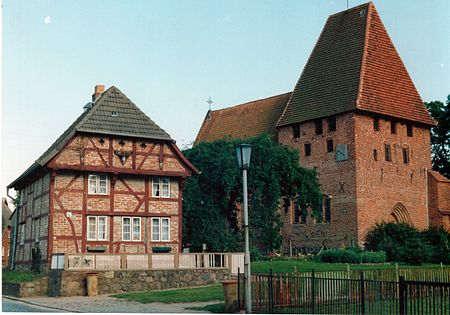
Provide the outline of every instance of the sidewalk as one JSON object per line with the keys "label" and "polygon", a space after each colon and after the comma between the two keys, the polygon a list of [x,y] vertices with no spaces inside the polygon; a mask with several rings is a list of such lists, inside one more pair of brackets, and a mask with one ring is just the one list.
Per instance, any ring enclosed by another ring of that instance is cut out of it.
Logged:
{"label": "sidewalk", "polygon": [[221,301],[198,302],[188,303],[174,303],[170,304],[160,303],[153,303],[145,304],[137,302],[133,302],[122,299],[113,298],[106,295],[100,295],[93,297],[82,296],[68,297],[38,297],[16,298],[5,296],[2,297],[5,298],[15,300],[42,307],[52,308],[61,312],[103,313],[209,313],[206,312],[190,310],[186,310],[187,307],[200,306],[204,306],[210,304],[220,303]]}

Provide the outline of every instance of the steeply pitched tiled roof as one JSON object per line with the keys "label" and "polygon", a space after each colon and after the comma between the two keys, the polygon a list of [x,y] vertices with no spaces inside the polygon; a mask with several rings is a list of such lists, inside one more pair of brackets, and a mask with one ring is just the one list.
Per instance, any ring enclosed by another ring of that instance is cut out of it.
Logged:
{"label": "steeply pitched tiled roof", "polygon": [[292,92],[287,93],[262,99],[239,105],[218,110],[209,111],[206,116],[196,138],[195,143],[202,142],[213,141],[228,136],[242,139],[259,135],[263,133],[276,134],[275,125],[288,101]]}
{"label": "steeply pitched tiled roof", "polygon": [[292,97],[278,123],[277,127],[333,115],[357,109],[430,125],[436,124],[428,113],[401,59],[393,45],[383,25],[373,4],[367,3],[336,14],[329,17],[300,77],[294,89]]}
{"label": "steeply pitched tiled roof", "polygon": [[108,135],[125,136],[149,139],[172,141],[171,137],[144,113],[116,87],[112,86],[101,95],[93,104],[92,108],[82,113],[44,153],[23,173],[13,182],[7,186],[9,188],[13,187],[20,181],[43,166],[55,156],[77,132],[90,132]]}

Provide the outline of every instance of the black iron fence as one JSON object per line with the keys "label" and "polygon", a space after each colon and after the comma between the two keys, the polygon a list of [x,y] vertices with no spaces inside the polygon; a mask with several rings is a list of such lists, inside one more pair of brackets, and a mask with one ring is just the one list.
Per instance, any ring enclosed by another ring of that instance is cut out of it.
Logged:
{"label": "black iron fence", "polygon": [[[450,282],[406,281],[403,276],[397,281],[366,280],[362,272],[359,279],[349,279],[317,277],[314,272],[307,275],[285,274],[270,274],[252,274],[252,308],[255,313],[339,314],[450,314]],[[238,305],[241,309],[244,304],[244,274],[238,273]]]}

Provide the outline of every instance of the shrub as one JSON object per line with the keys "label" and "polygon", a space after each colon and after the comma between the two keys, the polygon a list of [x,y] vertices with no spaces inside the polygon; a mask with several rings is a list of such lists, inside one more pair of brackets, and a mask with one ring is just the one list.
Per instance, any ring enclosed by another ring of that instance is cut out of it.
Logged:
{"label": "shrub", "polygon": [[402,223],[389,223],[383,222],[378,224],[371,230],[369,232],[366,238],[366,249],[374,251],[385,251],[387,260],[390,261],[403,262],[413,264],[419,264],[430,261],[433,253],[433,247],[428,243],[424,239],[420,232],[415,228],[409,225]]}
{"label": "shrub", "polygon": [[450,264],[450,233],[446,231],[443,227],[437,228],[431,227],[421,233],[422,237],[423,237],[424,241],[432,247],[432,254],[430,262],[437,263]]}
{"label": "shrub", "polygon": [[323,252],[319,255],[321,262],[338,263],[382,263],[386,261],[386,253],[382,251],[378,252],[370,252],[364,251],[360,249],[352,249],[337,249],[327,250]]}

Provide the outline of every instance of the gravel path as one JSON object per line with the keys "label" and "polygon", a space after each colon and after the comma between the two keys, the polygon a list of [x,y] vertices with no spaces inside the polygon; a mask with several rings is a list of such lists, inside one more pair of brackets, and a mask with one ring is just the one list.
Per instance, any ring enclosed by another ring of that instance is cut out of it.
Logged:
{"label": "gravel path", "polygon": [[16,299],[15,300],[21,301],[38,306],[55,308],[61,311],[89,313],[209,313],[205,312],[184,309],[187,307],[198,306],[204,306],[210,304],[220,303],[221,301],[198,302],[190,303],[174,303],[170,304],[160,303],[153,303],[145,304],[138,302],[127,301],[127,300],[110,297],[106,295],[102,295],[94,297],[79,296],[71,297],[31,297]]}

